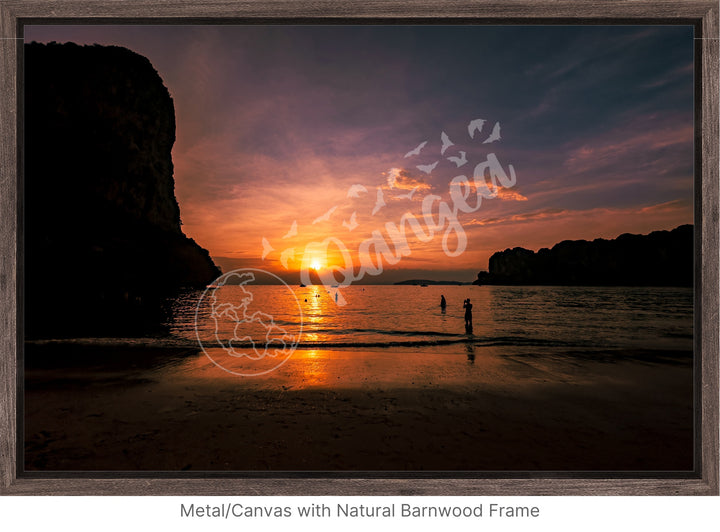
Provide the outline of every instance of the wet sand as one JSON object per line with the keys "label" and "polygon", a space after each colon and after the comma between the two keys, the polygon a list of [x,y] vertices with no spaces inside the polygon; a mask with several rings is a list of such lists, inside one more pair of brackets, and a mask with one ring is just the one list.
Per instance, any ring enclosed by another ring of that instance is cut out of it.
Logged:
{"label": "wet sand", "polygon": [[572,353],[540,348],[476,347],[462,346],[385,350],[298,350],[283,366],[261,377],[239,377],[225,372],[195,350],[129,346],[114,347],[68,344],[26,345],[25,462],[27,471],[516,471],[685,471],[693,469],[692,353],[671,351],[589,351]]}

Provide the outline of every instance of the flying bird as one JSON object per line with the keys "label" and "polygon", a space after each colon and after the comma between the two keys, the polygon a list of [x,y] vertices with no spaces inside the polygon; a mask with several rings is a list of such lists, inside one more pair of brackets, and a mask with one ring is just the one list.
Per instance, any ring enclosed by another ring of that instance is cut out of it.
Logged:
{"label": "flying bird", "polygon": [[449,160],[454,163],[455,163],[458,168],[462,166],[468,162],[466,156],[466,152],[464,151],[460,151],[460,157],[456,157],[452,156],[447,158]]}
{"label": "flying bird", "polygon": [[273,251],[274,251],[274,248],[269,244],[268,240],[264,237],[262,239],[263,252],[262,255],[262,260],[264,260],[267,255]]}
{"label": "flying bird", "polygon": [[429,141],[425,141],[421,143],[417,146],[417,147],[410,151],[405,154],[404,157],[405,158],[412,156],[419,155],[420,152],[427,143]]}
{"label": "flying bird", "polygon": [[353,212],[350,218],[350,221],[343,221],[342,224],[345,227],[350,231],[354,230],[358,225],[356,221],[356,212]]}
{"label": "flying bird", "polygon": [[470,138],[474,138],[475,131],[481,132],[483,126],[486,121],[482,119],[473,119],[468,125],[468,131]]}
{"label": "flying bird", "polygon": [[297,235],[298,234],[297,229],[297,221],[294,221],[290,229],[287,234],[282,237],[284,239],[290,238]]}
{"label": "flying bird", "polygon": [[435,163],[427,165],[418,165],[417,168],[421,171],[427,174],[430,174],[435,168],[439,162],[440,161],[436,161]]}
{"label": "flying bird", "polygon": [[441,150],[441,154],[442,156],[449,147],[455,145],[450,140],[447,134],[443,131],[442,133],[441,131],[441,139],[442,143]]}
{"label": "flying bird", "polygon": [[405,199],[412,200],[412,197],[414,194],[419,188],[419,186],[415,186],[409,193],[396,196],[396,198],[401,199]]}
{"label": "flying bird", "polygon": [[320,223],[318,222],[328,221],[333,213],[337,208],[337,206],[334,206],[321,216],[315,219],[312,223],[313,224]]}
{"label": "flying bird", "polygon": [[287,248],[281,253],[280,260],[281,263],[285,269],[288,269],[288,260],[294,260],[294,248]]}
{"label": "flying bird", "polygon": [[497,141],[501,139],[500,132],[500,123],[496,122],[490,135],[483,143],[483,144],[488,143],[493,143],[491,142]]}
{"label": "flying bird", "polygon": [[367,188],[360,184],[356,184],[351,186],[348,190],[347,197],[350,198],[358,198],[360,195],[360,193],[367,193]]}
{"label": "flying bird", "polygon": [[380,209],[386,205],[383,194],[382,188],[378,187],[377,188],[377,196],[376,203],[372,212],[372,215],[375,215]]}

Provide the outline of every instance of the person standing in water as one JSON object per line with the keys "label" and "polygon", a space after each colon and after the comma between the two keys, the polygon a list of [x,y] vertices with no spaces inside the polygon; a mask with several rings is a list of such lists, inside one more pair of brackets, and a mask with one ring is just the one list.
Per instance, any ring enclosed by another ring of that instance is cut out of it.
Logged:
{"label": "person standing in water", "polygon": [[441,311],[444,313],[446,309],[447,304],[444,295],[441,295],[441,299],[440,303]]}
{"label": "person standing in water", "polygon": [[464,301],[463,306],[465,310],[465,327],[467,332],[472,331],[472,305],[469,298]]}

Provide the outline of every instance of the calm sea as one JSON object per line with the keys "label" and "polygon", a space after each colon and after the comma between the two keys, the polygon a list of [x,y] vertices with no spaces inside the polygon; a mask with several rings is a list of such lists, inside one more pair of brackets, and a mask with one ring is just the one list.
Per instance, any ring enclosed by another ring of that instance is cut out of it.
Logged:
{"label": "calm sea", "polygon": [[[470,343],[480,346],[537,346],[571,348],[626,348],[691,350],[693,333],[693,292],[691,288],[443,286],[353,286],[341,289],[346,305],[338,305],[332,292],[321,286],[297,287],[256,285],[247,287],[225,286],[206,292],[189,292],[174,300],[169,342],[197,346],[197,342],[242,345],[272,329],[272,336],[285,335],[300,347],[362,347],[425,346]],[[473,329],[471,334],[465,331],[463,302],[468,297],[473,305]],[[445,312],[440,309],[441,294],[448,300]]]}

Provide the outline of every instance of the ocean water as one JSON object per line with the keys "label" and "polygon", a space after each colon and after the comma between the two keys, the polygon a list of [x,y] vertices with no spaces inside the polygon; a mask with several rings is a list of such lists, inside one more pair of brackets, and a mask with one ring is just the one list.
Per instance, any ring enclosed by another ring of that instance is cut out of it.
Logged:
{"label": "ocean water", "polygon": [[[336,304],[333,290],[321,286],[289,287],[278,285],[252,285],[248,286],[225,286],[204,292],[187,292],[173,302],[168,341],[176,345],[231,346],[241,348],[261,344],[268,348],[278,347],[280,342],[300,348],[338,347],[343,348],[381,348],[446,345],[553,347],[571,349],[650,349],[691,350],[693,335],[693,292],[691,288],[639,287],[436,286],[425,287],[400,285],[354,286],[340,289],[346,305]],[[465,332],[463,304],[468,297],[473,305],[473,328],[471,333]],[[447,309],[443,313],[440,307],[441,294],[447,299]]]}

